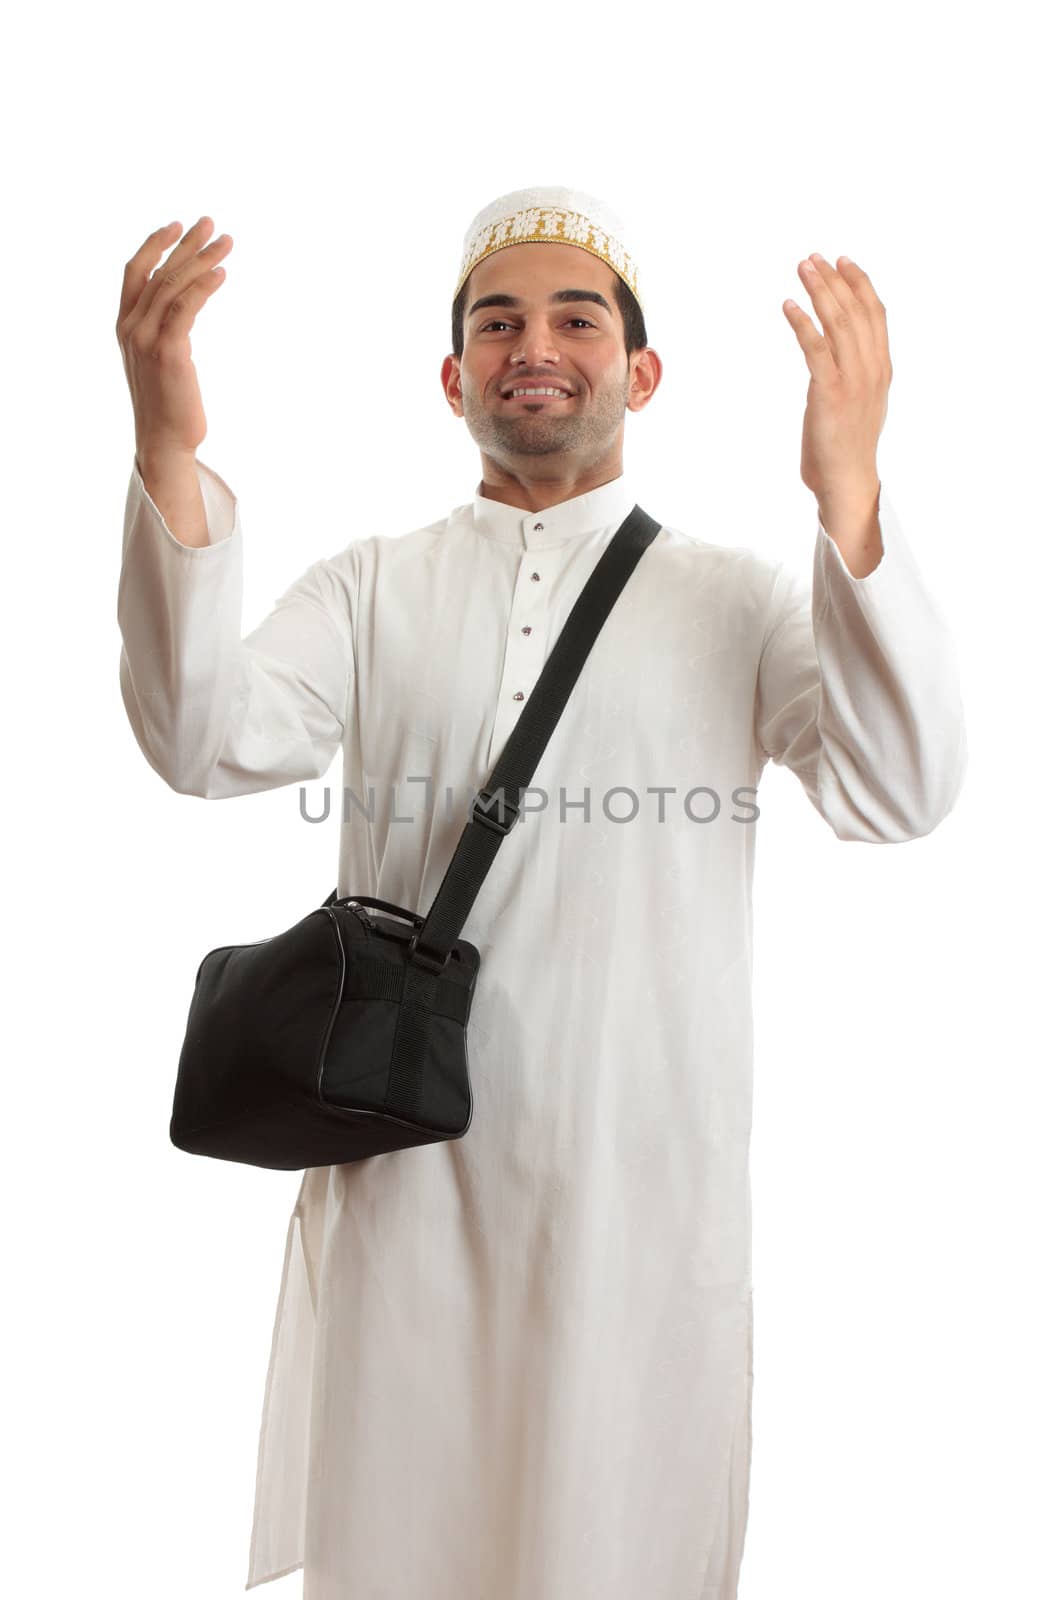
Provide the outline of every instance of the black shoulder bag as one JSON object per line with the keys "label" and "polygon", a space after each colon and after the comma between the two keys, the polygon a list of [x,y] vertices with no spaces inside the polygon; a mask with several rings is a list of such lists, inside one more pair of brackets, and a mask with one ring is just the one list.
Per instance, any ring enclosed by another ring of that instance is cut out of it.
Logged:
{"label": "black shoulder bag", "polygon": [[660,524],[636,505],[615,534],[581,593],[473,810],[426,917],[370,896],[331,896],[288,931],[254,943],[215,948],[199,966],[179,1061],[170,1128],[171,1141],[184,1152],[288,1171],[354,1162],[396,1149],[460,1138],[470,1126],[473,1111],[466,1032],[480,962],[479,951],[458,937],[503,839],[519,817],[519,805],[599,631]]}

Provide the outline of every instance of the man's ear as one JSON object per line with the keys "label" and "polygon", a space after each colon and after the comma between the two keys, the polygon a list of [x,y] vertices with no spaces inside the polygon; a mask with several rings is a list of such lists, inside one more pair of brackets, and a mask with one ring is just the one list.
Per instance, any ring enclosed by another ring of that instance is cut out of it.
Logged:
{"label": "man's ear", "polygon": [[442,385],[446,400],[455,415],[462,415],[462,397],[460,383],[460,365],[458,359],[453,355],[448,355],[443,362],[441,373]]}

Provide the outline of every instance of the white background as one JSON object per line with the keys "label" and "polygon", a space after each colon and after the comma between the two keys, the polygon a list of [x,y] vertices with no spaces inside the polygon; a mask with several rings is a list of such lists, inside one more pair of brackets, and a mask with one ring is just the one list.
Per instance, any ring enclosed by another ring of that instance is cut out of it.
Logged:
{"label": "white background", "polygon": [[[6,926],[4,1444],[8,1477],[3,1586],[14,1596],[232,1600],[244,1589],[261,1402],[286,1224],[300,1176],[189,1157],[167,1140],[175,1067],[197,962],[207,948],[282,931],[335,885],[338,825],[300,822],[296,787],[214,804],[168,791],[136,748],[119,696],[116,603],[122,519],[135,439],[115,327],[124,263],[154,228],[206,214],[234,239],[225,283],[200,314],[192,340],[210,428],[199,454],[238,494],[245,537],[245,631],[311,562],[364,535],[406,533],[474,496],[480,457],[439,383],[464,229],[493,196],[535,183],[562,183],[604,196],[632,225],[662,387],[645,413],[626,418],[625,458],[646,508],[673,527],[810,565],[817,511],[798,471],[808,369],[781,302],[791,295],[814,314],[796,267],[810,251],[855,257],[887,306],[894,373],[879,473],[960,651],[971,758],[963,796],[933,835],[897,847],[838,842],[788,772],[766,769],[757,847],[755,1120],[752,1147],[756,1332],[752,1496],[739,1600],[1036,1600],[1051,1593],[1048,1553],[1046,788],[1047,702],[1042,654],[1049,528],[1046,72],[1029,7],[786,8],[546,7],[350,14],[341,7],[61,6],[8,25],[4,76],[3,443]],[[299,1573],[275,1582],[281,1596],[302,1592]]]}

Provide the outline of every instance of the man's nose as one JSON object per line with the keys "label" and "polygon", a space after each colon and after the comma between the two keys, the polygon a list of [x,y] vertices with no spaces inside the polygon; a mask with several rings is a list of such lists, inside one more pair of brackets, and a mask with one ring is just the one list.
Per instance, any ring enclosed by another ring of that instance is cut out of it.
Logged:
{"label": "man's nose", "polygon": [[557,365],[559,358],[557,346],[549,330],[544,326],[526,331],[515,344],[512,354],[512,363],[524,365],[528,368],[539,368],[552,364]]}

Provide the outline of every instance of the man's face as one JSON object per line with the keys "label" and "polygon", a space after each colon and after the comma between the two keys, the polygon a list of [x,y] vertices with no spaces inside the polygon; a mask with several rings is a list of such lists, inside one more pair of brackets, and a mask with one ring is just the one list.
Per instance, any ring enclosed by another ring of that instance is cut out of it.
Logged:
{"label": "man's face", "polygon": [[[622,433],[625,408],[640,409],[653,389],[652,381],[633,393],[633,375],[642,351],[627,359],[621,315],[615,299],[615,273],[601,259],[582,249],[564,244],[529,243],[503,248],[481,262],[471,274],[465,307],[463,356],[446,358],[442,375],[447,397],[456,415],[463,415],[473,440],[498,463],[514,463],[522,458],[562,453],[581,462],[603,455]],[[561,397],[511,395],[514,388],[555,385],[569,391]],[[603,304],[587,298],[553,303],[551,296],[569,289],[600,296]],[[512,297],[515,304],[477,305],[495,295]]]}

